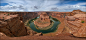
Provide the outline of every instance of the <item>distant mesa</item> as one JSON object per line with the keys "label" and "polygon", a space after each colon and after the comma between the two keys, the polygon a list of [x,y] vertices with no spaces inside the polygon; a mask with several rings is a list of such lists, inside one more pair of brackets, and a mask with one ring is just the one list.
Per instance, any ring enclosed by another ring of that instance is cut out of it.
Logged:
{"label": "distant mesa", "polygon": [[79,10],[72,10],[75,11],[81,11],[82,13],[82,11],[78,9]]}
{"label": "distant mesa", "polygon": [[82,11],[78,9],[79,10],[73,10],[72,13],[76,13],[80,14],[81,13],[86,13]]}

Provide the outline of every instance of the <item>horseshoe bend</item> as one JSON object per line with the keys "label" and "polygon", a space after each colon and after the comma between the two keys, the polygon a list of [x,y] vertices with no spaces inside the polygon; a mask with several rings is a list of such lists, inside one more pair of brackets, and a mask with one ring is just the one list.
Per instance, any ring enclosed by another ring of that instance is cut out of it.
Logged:
{"label": "horseshoe bend", "polygon": [[51,39],[49,40],[64,39],[76,39],[83,40],[81,39],[85,40],[86,38],[86,12],[84,12],[80,10],[74,10],[71,12],[59,12],[49,11],[45,11],[41,12],[43,11],[39,12],[6,12],[0,11],[0,39],[3,40],[7,40],[5,39],[10,40],[17,40],[24,39],[22,40],[26,39],[35,40],[40,40],[45,39],[43,40],[47,40]]}

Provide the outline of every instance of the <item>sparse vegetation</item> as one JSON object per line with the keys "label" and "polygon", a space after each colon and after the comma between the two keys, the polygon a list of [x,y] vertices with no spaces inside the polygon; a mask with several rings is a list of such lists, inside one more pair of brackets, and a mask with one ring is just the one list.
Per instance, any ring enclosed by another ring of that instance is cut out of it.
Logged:
{"label": "sparse vegetation", "polygon": [[84,23],[84,21],[81,21],[81,23]]}
{"label": "sparse vegetation", "polygon": [[52,18],[53,20],[58,21],[56,18]]}
{"label": "sparse vegetation", "polygon": [[9,17],[9,14],[8,15]]}
{"label": "sparse vegetation", "polygon": [[4,18],[4,17],[3,16],[3,18]]}

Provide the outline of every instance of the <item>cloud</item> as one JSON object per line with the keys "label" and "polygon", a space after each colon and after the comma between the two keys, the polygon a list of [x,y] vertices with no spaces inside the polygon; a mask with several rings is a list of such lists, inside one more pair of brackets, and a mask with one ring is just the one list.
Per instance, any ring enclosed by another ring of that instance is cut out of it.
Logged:
{"label": "cloud", "polygon": [[64,0],[63,1],[57,0],[59,1],[53,0],[55,1],[50,0],[52,1],[46,0],[35,0],[37,1],[33,0],[2,0],[1,3],[8,3],[8,5],[2,6],[0,6],[0,11],[61,11],[59,12],[67,11],[71,11],[75,9],[81,9],[83,11],[86,11],[85,8],[86,10],[86,7],[81,5],[86,5],[86,2],[80,3],[79,3],[72,5],[69,4],[57,5],[61,3],[61,2],[65,3],[70,1],[66,1],[64,2]]}
{"label": "cloud", "polygon": [[65,5],[61,8],[68,10],[74,10],[79,9],[83,11],[86,11],[86,6],[82,6],[82,5],[86,5],[86,2],[82,3],[78,3],[74,5]]}
{"label": "cloud", "polygon": [[17,0],[14,1],[10,0],[5,0],[4,2],[8,3],[10,5],[2,6],[1,7],[2,10],[8,9],[7,10],[15,9],[13,10],[17,9],[15,10],[19,9],[21,10],[25,10],[29,11],[27,10],[38,11],[36,10],[40,11],[39,10],[41,11],[47,9],[47,10],[52,7],[56,7],[56,5],[55,4],[60,2],[56,1],[52,1],[44,0],[39,1],[41,0],[36,1],[32,0],[34,1],[30,0],[21,0],[23,1]]}

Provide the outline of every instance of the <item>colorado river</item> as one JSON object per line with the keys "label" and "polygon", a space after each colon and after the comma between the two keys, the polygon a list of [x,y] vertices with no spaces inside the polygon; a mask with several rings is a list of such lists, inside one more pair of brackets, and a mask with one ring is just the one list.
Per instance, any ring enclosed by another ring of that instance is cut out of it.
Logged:
{"label": "colorado river", "polygon": [[46,33],[55,32],[58,28],[59,23],[60,25],[60,21],[57,20],[57,19],[50,17],[50,20],[54,22],[53,26],[50,28],[46,30],[40,30],[36,28],[33,20],[35,20],[40,17],[36,17],[38,18],[35,18],[29,21],[29,23],[28,21],[29,25],[27,23],[27,26],[28,26],[33,30],[39,33],[42,32],[42,33]]}

